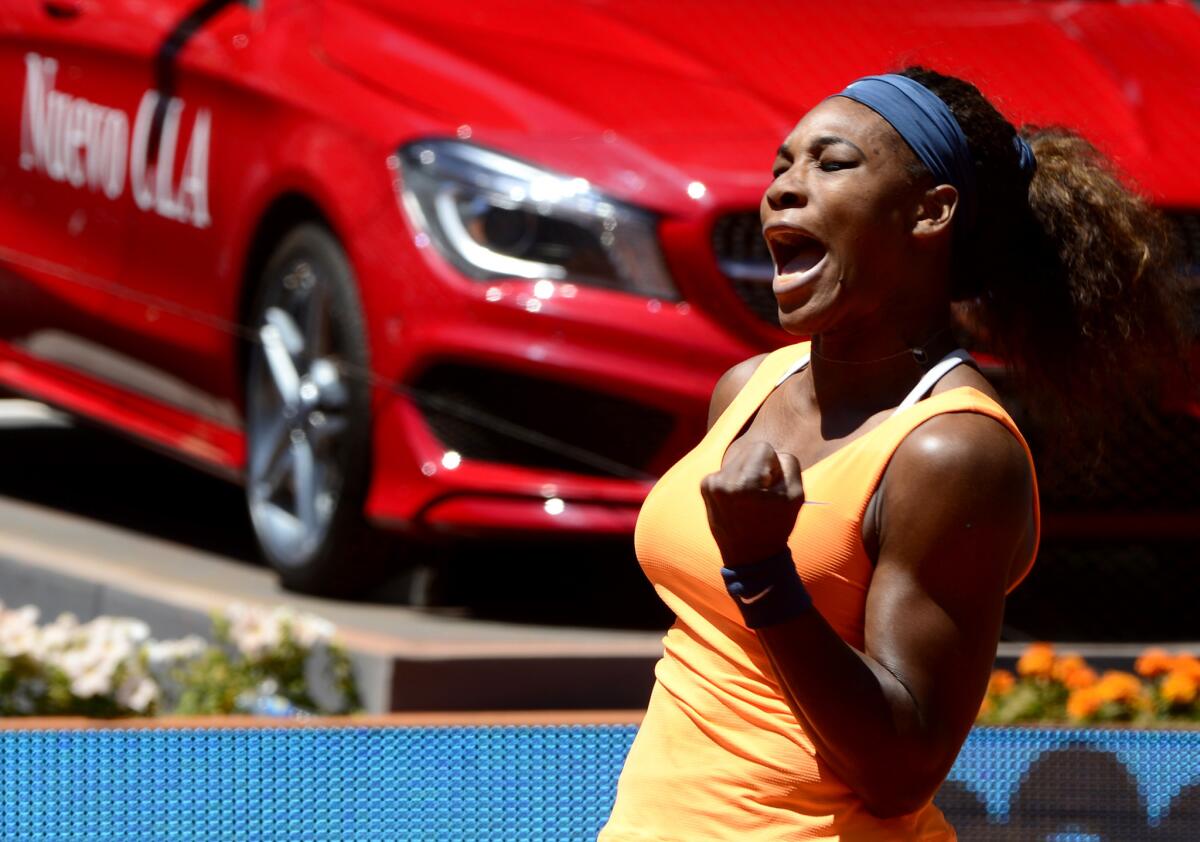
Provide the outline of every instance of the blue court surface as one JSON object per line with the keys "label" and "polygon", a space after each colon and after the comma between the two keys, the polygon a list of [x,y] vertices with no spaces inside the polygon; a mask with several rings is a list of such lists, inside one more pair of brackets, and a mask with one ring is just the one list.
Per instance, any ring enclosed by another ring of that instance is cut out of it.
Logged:
{"label": "blue court surface", "polygon": [[[0,839],[27,842],[78,840],[331,840],[593,840],[611,805],[618,773],[636,729],[632,725],[467,726],[210,729],[29,730],[0,732]],[[1200,840],[1200,731],[1147,731],[978,728],[971,735],[938,799],[964,840],[1075,842]]]}

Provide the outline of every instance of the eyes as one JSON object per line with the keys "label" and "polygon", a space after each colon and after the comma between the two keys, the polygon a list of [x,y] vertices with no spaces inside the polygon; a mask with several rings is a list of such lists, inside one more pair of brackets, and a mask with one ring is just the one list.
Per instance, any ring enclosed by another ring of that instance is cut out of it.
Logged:
{"label": "eyes", "polygon": [[[823,155],[810,161],[811,165],[823,172],[835,172],[856,167],[859,162],[835,155]],[[772,171],[772,177],[777,180],[791,168],[793,162],[780,159]]]}

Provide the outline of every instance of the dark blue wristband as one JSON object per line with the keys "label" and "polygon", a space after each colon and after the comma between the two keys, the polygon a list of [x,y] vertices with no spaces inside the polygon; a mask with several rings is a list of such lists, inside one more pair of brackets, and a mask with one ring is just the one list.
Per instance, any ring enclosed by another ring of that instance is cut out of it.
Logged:
{"label": "dark blue wristband", "polygon": [[756,629],[781,623],[812,610],[812,600],[795,568],[790,551],[786,549],[762,561],[736,568],[722,567],[721,572],[728,592],[740,610],[748,628]]}

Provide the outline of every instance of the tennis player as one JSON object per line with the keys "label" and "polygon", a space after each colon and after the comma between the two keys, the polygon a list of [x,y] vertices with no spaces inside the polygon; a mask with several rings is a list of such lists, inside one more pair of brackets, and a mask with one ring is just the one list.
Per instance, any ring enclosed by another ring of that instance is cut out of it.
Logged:
{"label": "tennis player", "polygon": [[1163,220],[1120,183],[1093,146],[1063,130],[1017,132],[970,83],[914,67],[899,74],[862,78],[807,113],[780,147],[761,207],[763,232],[775,261],[774,291],[783,328],[813,338],[746,361],[726,372],[714,389],[706,438],[660,479],[643,506],[634,539],[640,564],[678,619],[666,636],[647,713],[626,761],[602,842],[646,840],[952,840],[955,832],[932,802],[976,717],[992,665],[1006,596],[1029,572],[1039,541],[1038,491],[1029,447],[968,353],[957,347],[951,313],[1010,363],[1029,403],[1070,433],[1135,392],[1156,360],[1178,359],[1181,304]]}

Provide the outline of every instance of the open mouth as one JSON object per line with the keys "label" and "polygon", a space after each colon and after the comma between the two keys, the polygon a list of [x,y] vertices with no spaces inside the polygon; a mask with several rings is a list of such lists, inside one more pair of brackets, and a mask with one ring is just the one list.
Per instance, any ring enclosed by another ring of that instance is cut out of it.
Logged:
{"label": "open mouth", "polygon": [[785,276],[802,275],[817,267],[827,254],[827,248],[817,239],[800,230],[781,226],[769,229],[766,233],[766,240],[774,261],[777,277]]}

